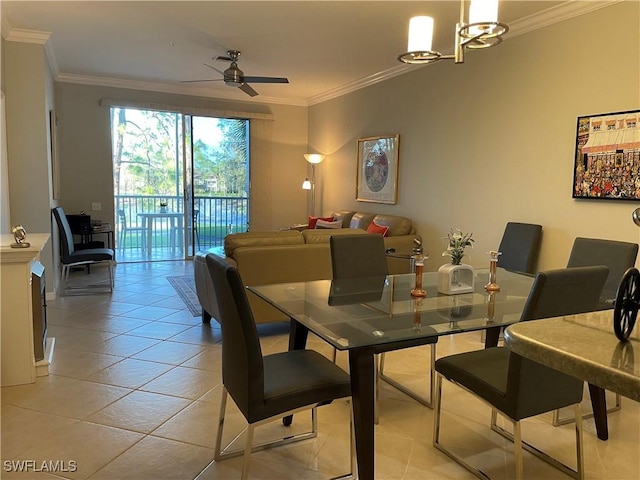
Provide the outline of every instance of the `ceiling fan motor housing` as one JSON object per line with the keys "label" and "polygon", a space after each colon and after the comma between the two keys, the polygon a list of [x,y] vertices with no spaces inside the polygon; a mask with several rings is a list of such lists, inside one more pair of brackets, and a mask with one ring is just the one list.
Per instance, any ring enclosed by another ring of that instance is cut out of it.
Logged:
{"label": "ceiling fan motor housing", "polygon": [[224,83],[229,86],[238,87],[244,83],[243,78],[243,72],[238,68],[236,63],[234,61],[229,68],[224,71]]}

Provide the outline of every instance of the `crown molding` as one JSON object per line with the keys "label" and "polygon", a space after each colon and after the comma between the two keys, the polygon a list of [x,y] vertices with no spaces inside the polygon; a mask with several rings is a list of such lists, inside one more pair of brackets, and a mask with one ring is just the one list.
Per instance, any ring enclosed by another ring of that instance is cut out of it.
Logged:
{"label": "crown molding", "polygon": [[[339,97],[344,95],[426,66],[419,66],[402,64],[342,85],[306,99],[296,99],[262,96],[258,99],[248,98],[236,89],[229,89],[228,94],[214,93],[205,87],[198,87],[113,78],[60,73],[57,64],[54,52],[50,41],[51,33],[12,28],[6,16],[2,16],[2,34],[6,41],[40,44],[44,45],[48,61],[55,80],[59,82],[92,85],[186,95],[256,103],[278,104],[296,106],[310,106]],[[507,38],[515,37],[603,8],[620,3],[626,0],[596,0],[592,1],[570,0],[564,3],[511,23]],[[452,44],[442,53],[450,53],[454,50]]]}
{"label": "crown molding", "polygon": [[[511,38],[537,30],[593,11],[620,3],[625,0],[600,0],[590,1],[570,0],[562,4],[547,9],[509,24],[509,32],[506,37]],[[423,68],[430,65],[415,66],[403,64],[375,74],[368,76],[308,98],[307,102],[309,106],[326,101],[409,72],[419,68]],[[447,55],[453,52],[453,44],[442,52]]]}
{"label": "crown molding", "polygon": [[45,45],[49,40],[51,36],[51,32],[46,32],[40,31],[12,28],[9,27],[5,40],[15,42],[37,44]]}
{"label": "crown molding", "polygon": [[175,94],[194,96],[199,96],[207,98],[238,101],[250,103],[275,104],[279,104],[295,106],[307,106],[307,101],[303,99],[292,99],[276,97],[259,96],[257,97],[249,97],[236,88],[229,88],[229,94],[221,94],[218,92],[214,93],[205,87],[188,87],[184,85],[123,79],[108,77],[104,77],[70,74],[63,74],[55,75],[55,81],[63,83],[68,83],[99,86]]}

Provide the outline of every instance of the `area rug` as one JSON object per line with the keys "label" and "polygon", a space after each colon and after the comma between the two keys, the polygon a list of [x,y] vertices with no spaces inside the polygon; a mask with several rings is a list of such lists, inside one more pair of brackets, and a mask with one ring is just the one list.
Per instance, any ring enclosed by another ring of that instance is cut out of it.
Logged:
{"label": "area rug", "polygon": [[202,308],[198,300],[195,288],[195,281],[193,276],[187,276],[167,276],[166,278],[186,305],[193,316],[201,316]]}

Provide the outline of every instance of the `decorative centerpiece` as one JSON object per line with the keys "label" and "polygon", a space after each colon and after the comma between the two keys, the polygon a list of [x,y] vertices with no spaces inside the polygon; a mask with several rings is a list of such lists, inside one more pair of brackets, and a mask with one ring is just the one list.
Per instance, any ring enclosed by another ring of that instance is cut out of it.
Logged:
{"label": "decorative centerpiece", "polygon": [[441,255],[451,257],[451,263],[443,265],[438,269],[438,292],[449,295],[473,292],[474,288],[474,269],[469,265],[463,264],[462,259],[466,256],[465,251],[466,247],[473,247],[474,240],[471,233],[466,234],[458,229],[451,229],[447,236],[448,242],[447,248]]}
{"label": "decorative centerpiece", "polygon": [[500,292],[500,287],[496,281],[496,273],[497,269],[498,257],[502,253],[497,251],[489,251],[490,259],[490,266],[489,281],[484,287],[487,292]]}
{"label": "decorative centerpiece", "polygon": [[32,245],[26,241],[27,236],[26,231],[22,225],[12,226],[11,230],[14,236],[15,242],[16,243],[10,244],[10,248],[27,248]]}
{"label": "decorative centerpiece", "polygon": [[162,213],[166,213],[167,211],[168,203],[166,202],[160,202],[160,212]]}

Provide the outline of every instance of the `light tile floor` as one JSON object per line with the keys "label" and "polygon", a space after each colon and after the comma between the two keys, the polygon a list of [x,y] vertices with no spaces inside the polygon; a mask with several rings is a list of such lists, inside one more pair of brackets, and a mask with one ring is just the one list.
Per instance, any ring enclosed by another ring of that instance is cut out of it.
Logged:
{"label": "light tile floor", "polygon": [[[58,298],[48,303],[49,335],[57,339],[50,376],[38,378],[35,384],[1,388],[1,478],[12,479],[239,479],[241,459],[212,463],[221,383],[221,339],[218,324],[204,325],[190,314],[165,278],[169,275],[185,275],[193,273],[191,261],[117,265],[115,293]],[[380,423],[376,428],[376,479],[457,479],[474,477],[432,447],[433,412],[383,383],[380,400]],[[319,409],[320,435],[314,440],[252,455],[251,479],[324,479],[348,472],[348,438],[349,402],[341,401]],[[458,388],[444,383],[442,439],[496,478],[514,478],[512,446],[488,429],[489,408]],[[592,419],[585,422],[585,462],[587,479],[640,479],[640,404],[623,398],[623,411],[609,415],[610,441],[597,441]],[[550,425],[550,414],[525,422],[524,437],[572,465],[574,437],[572,425],[555,428]],[[427,347],[390,353],[386,361],[386,372],[426,393]],[[478,333],[442,338],[438,344],[438,356],[482,347]],[[260,327],[262,345],[265,353],[287,349],[287,325]],[[525,477],[532,479],[568,478],[532,456],[525,453]],[[225,434],[229,439],[245,425],[239,412],[229,413]],[[258,429],[258,440],[286,429],[279,422]],[[330,355],[330,348],[317,338],[310,338],[309,346]],[[299,415],[291,429],[303,427],[307,418]],[[15,472],[24,460],[28,461],[29,471]],[[339,364],[347,369],[346,354],[338,355]]]}

